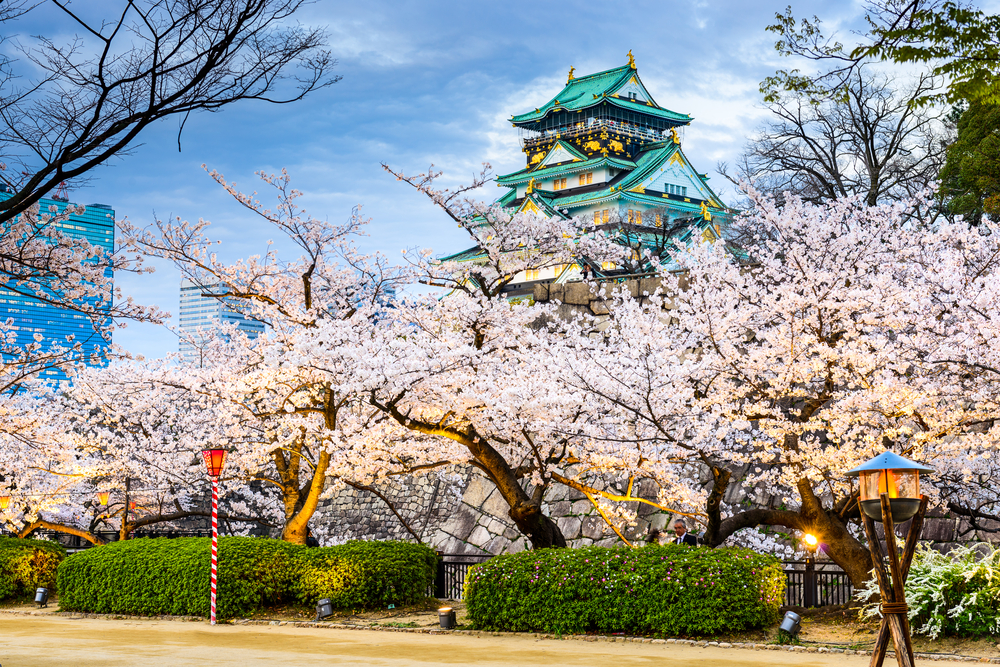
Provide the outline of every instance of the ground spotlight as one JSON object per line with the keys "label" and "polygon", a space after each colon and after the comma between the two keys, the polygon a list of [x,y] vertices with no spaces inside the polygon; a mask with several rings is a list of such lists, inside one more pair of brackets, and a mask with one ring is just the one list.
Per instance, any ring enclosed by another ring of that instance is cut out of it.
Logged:
{"label": "ground spotlight", "polygon": [[329,599],[320,599],[316,607],[316,621],[326,618],[333,615],[333,610],[331,602]]}
{"label": "ground spotlight", "polygon": [[456,628],[456,613],[454,609],[450,607],[439,608],[439,617],[440,627],[447,630]]}
{"label": "ground spotlight", "polygon": [[793,637],[794,637],[799,633],[801,624],[801,617],[793,611],[787,611],[780,626],[780,630]]}
{"label": "ground spotlight", "polygon": [[38,608],[47,607],[47,603],[49,595],[49,590],[46,588],[38,588],[36,591],[34,602],[40,606]]}

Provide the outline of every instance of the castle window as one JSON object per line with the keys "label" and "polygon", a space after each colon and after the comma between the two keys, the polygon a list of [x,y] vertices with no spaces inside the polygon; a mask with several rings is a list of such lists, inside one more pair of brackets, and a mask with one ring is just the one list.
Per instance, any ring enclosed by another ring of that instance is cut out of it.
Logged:
{"label": "castle window", "polygon": [[567,178],[561,179],[555,179],[553,182],[553,189],[556,190],[565,189],[567,186]]}
{"label": "castle window", "polygon": [[658,227],[662,227],[662,216],[660,212],[656,212],[655,215],[655,226]]}
{"label": "castle window", "polygon": [[681,196],[687,196],[687,187],[683,186],[679,186],[671,184],[665,184],[664,189],[668,194],[676,195]]}
{"label": "castle window", "polygon": [[593,181],[593,172],[589,172],[584,174],[580,174],[579,179],[579,185],[582,186],[591,184]]}
{"label": "castle window", "polygon": [[638,225],[642,225],[642,212],[641,210],[637,210],[636,212],[635,210],[635,224]]}

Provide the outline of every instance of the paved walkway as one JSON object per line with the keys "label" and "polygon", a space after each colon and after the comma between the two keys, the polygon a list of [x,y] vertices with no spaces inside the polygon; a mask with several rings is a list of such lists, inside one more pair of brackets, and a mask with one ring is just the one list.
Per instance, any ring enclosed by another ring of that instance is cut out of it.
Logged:
{"label": "paved walkway", "polygon": [[306,628],[287,626],[236,626],[178,622],[78,619],[1,614],[0,619],[0,666],[5,667],[105,667],[110,666],[155,667],[291,665],[298,667],[321,665],[411,667],[434,665],[464,665],[538,667],[614,665],[620,667],[760,666],[787,665],[818,667],[861,667],[868,664],[868,657],[666,645],[547,640],[524,637],[484,637]]}

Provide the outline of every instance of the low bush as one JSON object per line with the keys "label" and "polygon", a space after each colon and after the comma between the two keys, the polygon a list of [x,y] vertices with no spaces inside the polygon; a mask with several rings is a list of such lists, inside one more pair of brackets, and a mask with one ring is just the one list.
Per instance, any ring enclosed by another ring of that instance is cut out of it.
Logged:
{"label": "low bush", "polygon": [[[427,554],[436,559],[434,552],[424,546],[389,542],[351,542],[336,547],[310,548],[272,539],[225,537],[219,539],[219,560],[217,614],[219,618],[244,617],[277,605],[299,602],[312,605],[320,598],[329,597],[337,608],[365,608],[382,606],[386,603],[404,604],[422,599],[434,575],[434,567],[427,568]],[[67,558],[59,568],[60,606],[63,610],[150,615],[163,614],[209,616],[210,592],[209,584],[211,539],[207,538],[135,539],[94,548]]]}
{"label": "low bush", "polygon": [[[1000,552],[986,542],[968,547],[956,547],[944,555],[925,545],[918,545],[905,587],[906,600],[909,607],[909,617],[913,633],[937,638],[942,635],[950,636],[977,637],[1000,634]],[[859,590],[857,597],[866,603],[861,612],[863,617],[874,618],[879,616],[880,595],[877,583],[872,577],[866,588]]]}
{"label": "low bush", "polygon": [[296,597],[301,603],[312,606],[320,599],[328,597],[335,608],[345,609],[385,607],[389,604],[403,605],[415,603],[425,598],[428,586],[434,582],[438,558],[434,551],[423,545],[401,542],[354,541],[339,546],[306,550],[302,555],[302,570],[296,585]]}
{"label": "low bush", "polygon": [[673,635],[701,635],[757,628],[776,623],[786,580],[778,559],[741,548],[710,549],[671,545],[636,549],[596,547],[531,551],[499,556],[472,568],[464,584],[468,615],[476,627],[489,630],[573,633],[595,632]]}
{"label": "low bush", "polygon": [[58,566],[66,556],[66,550],[57,543],[41,540],[0,537],[0,600],[31,598],[38,587],[44,587],[54,591],[56,587],[56,575]]}

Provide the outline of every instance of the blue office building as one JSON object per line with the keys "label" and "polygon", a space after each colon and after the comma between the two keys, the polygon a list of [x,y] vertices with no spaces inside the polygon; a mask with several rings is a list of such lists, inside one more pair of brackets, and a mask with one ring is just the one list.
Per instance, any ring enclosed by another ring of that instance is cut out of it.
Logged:
{"label": "blue office building", "polygon": [[250,339],[254,339],[265,332],[265,324],[249,318],[240,312],[228,299],[211,296],[215,294],[226,294],[226,285],[217,283],[203,285],[184,279],[180,288],[179,330],[181,334],[180,343],[181,358],[185,363],[200,366],[202,362],[202,351],[205,345],[214,338],[218,329],[227,325],[233,325]]}
{"label": "blue office building", "polygon": [[[81,342],[87,362],[96,353],[103,359],[111,343],[109,331],[104,336],[95,330],[89,316],[72,310],[56,307],[24,294],[13,291],[9,285],[0,287],[0,321],[12,320],[16,333],[18,347],[34,342],[36,333],[41,335],[43,348],[53,344],[68,346],[67,337],[72,334],[74,342]],[[115,236],[115,211],[105,204],[88,204],[83,214],[71,216],[64,221],[55,223],[66,236],[88,240],[91,244],[104,248],[106,252],[113,252]],[[40,202],[40,210],[46,212],[53,206],[61,213],[69,204],[65,200],[43,198]],[[66,380],[67,376],[61,368],[43,370],[39,377],[44,380],[58,382]],[[0,191],[0,202],[10,197],[9,193]],[[113,276],[111,269],[107,269],[106,275]]]}

